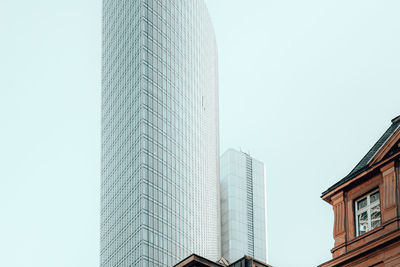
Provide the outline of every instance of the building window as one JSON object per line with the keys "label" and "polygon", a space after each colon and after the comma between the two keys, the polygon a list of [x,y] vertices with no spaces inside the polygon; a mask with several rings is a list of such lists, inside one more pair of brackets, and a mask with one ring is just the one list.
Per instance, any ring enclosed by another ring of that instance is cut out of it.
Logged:
{"label": "building window", "polygon": [[355,212],[356,222],[356,229],[357,237],[381,225],[380,197],[379,191],[376,190],[371,193],[367,194],[356,200],[355,204],[355,208],[356,214]]}

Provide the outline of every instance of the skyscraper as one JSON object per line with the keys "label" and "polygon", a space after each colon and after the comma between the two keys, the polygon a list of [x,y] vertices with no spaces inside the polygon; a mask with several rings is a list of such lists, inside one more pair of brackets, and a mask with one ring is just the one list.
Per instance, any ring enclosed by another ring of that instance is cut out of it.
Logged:
{"label": "skyscraper", "polygon": [[229,261],[233,262],[246,255],[253,257],[266,262],[267,255],[266,246],[266,199],[265,191],[266,187],[265,167],[263,163],[253,158],[249,154],[230,149],[221,156],[221,215],[222,225],[221,229],[222,235],[222,256]]}
{"label": "skyscraper", "polygon": [[212,24],[204,0],[103,0],[102,101],[101,214],[101,266],[171,266],[190,254],[196,253],[214,260],[220,258],[219,162],[217,50]]}

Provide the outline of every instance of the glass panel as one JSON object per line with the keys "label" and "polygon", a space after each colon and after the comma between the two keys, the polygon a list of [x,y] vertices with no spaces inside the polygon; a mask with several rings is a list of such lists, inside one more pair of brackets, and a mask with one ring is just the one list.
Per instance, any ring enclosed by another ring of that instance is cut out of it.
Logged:
{"label": "glass panel", "polygon": [[365,198],[357,202],[357,204],[358,210],[359,210],[367,206],[367,198]]}
{"label": "glass panel", "polygon": [[358,223],[359,235],[366,233],[368,230],[368,217],[367,212],[363,212],[362,214],[358,215]]}
{"label": "glass panel", "polygon": [[371,211],[371,229],[373,229],[379,226],[380,226],[381,220],[381,216],[380,207],[379,205],[377,206],[372,208]]}
{"label": "glass panel", "polygon": [[373,194],[370,196],[370,203],[373,203],[379,200],[379,192],[377,192]]}

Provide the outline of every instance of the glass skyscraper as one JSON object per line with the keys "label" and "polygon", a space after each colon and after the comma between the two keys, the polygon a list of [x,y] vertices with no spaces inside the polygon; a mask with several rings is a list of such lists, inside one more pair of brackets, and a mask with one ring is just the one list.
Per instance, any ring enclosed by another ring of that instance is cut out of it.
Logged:
{"label": "glass skyscraper", "polygon": [[255,159],[248,154],[231,149],[228,149],[221,157],[221,198],[222,236],[222,256],[229,261],[233,262],[246,255],[250,256],[259,260],[266,262],[267,258],[266,239],[267,230],[266,223],[266,180],[264,163]]}
{"label": "glass skyscraper", "polygon": [[205,3],[201,0],[103,0],[102,100],[101,208],[101,266],[168,266],[172,266],[193,252],[217,261],[220,256],[219,171],[219,146],[217,52],[213,28]]}

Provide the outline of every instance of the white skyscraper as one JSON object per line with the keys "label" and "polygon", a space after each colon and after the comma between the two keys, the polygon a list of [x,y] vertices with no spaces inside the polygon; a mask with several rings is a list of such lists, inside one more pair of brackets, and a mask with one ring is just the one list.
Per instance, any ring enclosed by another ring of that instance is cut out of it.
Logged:
{"label": "white skyscraper", "polygon": [[221,173],[220,177],[221,181],[221,214],[222,226],[221,230],[222,234],[222,256],[229,261],[232,262],[246,255],[250,256],[262,261],[266,262],[267,258],[266,225],[266,186],[265,167],[263,163],[253,158],[249,154],[230,149],[221,156]]}
{"label": "white skyscraper", "polygon": [[101,212],[101,267],[114,267],[118,266],[169,267],[193,253],[215,260],[220,259],[219,145],[217,51],[213,27],[205,3],[201,0],[103,0],[102,100]]}

